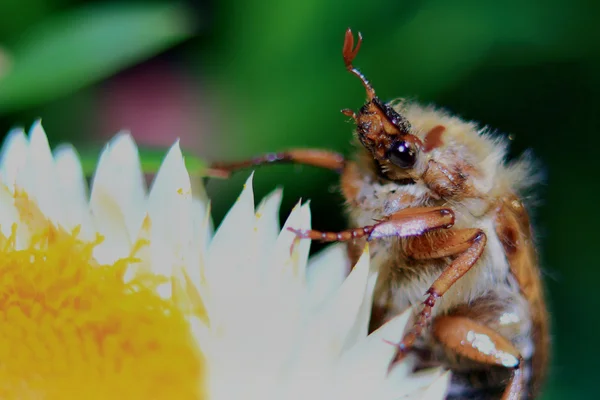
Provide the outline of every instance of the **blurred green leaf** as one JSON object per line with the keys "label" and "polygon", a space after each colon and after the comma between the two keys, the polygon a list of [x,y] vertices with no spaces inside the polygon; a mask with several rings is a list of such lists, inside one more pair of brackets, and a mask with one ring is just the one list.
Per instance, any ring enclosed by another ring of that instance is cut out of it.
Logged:
{"label": "blurred green leaf", "polygon": [[[158,171],[167,152],[167,149],[162,149],[140,148],[139,151],[142,169],[145,174],[156,174]],[[220,178],[222,175],[208,168],[207,163],[200,158],[184,150],[183,152],[186,168],[190,176],[195,177],[203,177],[207,176]],[[88,151],[84,150],[80,151],[80,159],[84,175],[88,177],[92,176],[96,169],[100,151],[94,151],[88,148]]]}
{"label": "blurred green leaf", "polygon": [[0,40],[11,37],[16,33],[23,31],[23,27],[30,26],[40,21],[49,13],[53,10],[65,7],[65,3],[69,2],[69,0],[2,0],[0,3]]}
{"label": "blurred green leaf", "polygon": [[175,4],[127,4],[111,3],[84,7],[54,16],[44,23],[33,28],[11,50],[13,61],[11,69],[0,81],[0,112],[6,112],[38,104],[66,94],[103,78],[153,55],[191,36],[194,30],[186,6]]}
{"label": "blurred green leaf", "polygon": [[0,48],[0,79],[7,74],[10,68],[11,61],[11,57],[6,50],[1,47]]}

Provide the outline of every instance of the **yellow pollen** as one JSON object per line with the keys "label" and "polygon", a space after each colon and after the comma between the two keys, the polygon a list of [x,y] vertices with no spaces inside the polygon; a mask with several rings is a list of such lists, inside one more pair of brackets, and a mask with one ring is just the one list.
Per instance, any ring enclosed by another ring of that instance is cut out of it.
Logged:
{"label": "yellow pollen", "polygon": [[[9,237],[0,234],[0,399],[197,399],[203,396],[203,359],[192,338],[188,320],[174,301],[160,298],[155,289],[162,281],[156,276],[138,276],[125,284],[123,279],[125,272],[136,260],[133,256],[110,265],[98,265],[92,255],[95,244],[77,239],[77,231],[70,233],[47,222],[40,224],[40,210],[22,194],[14,194],[21,220],[20,225],[13,225],[13,234]],[[32,235],[25,248],[16,248],[19,230],[26,228]]]}

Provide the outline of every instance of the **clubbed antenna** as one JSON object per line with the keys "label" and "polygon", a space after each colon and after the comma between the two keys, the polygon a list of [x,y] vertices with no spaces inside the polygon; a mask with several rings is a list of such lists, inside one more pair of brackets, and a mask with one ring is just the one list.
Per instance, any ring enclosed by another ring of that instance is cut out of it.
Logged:
{"label": "clubbed antenna", "polygon": [[356,56],[360,48],[362,41],[362,36],[360,32],[358,34],[358,41],[355,48],[354,45],[354,38],[352,30],[348,28],[345,34],[345,38],[343,48],[343,56],[345,65],[347,70],[359,78],[366,90],[367,96],[369,100],[374,100],[372,99],[376,97],[375,92],[371,85],[364,75],[357,69],[353,67],[352,62]]}

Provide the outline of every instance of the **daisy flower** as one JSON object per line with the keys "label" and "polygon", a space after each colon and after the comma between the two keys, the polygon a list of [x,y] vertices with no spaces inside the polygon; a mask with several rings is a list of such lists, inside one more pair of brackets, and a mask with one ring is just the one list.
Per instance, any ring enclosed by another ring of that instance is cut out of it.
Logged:
{"label": "daisy flower", "polygon": [[27,135],[19,129],[10,132],[0,152],[0,377],[0,398],[39,398],[210,399],[443,399],[450,374],[437,369],[413,372],[415,361],[411,356],[391,366],[396,350],[389,342],[399,342],[410,317],[407,311],[368,336],[367,332],[376,273],[369,268],[368,247],[355,266],[351,266],[342,245],[333,245],[308,261],[309,241],[297,239],[286,227],[310,228],[309,204],[297,204],[280,230],[277,220],[282,191],[275,191],[255,207],[251,176],[219,228],[213,233],[209,204],[201,187],[192,187],[178,143],[169,149],[149,191],[146,186],[136,145],[128,134],[118,134],[103,150],[89,190],[76,151],[70,146],[61,146],[52,152],[39,121]]}

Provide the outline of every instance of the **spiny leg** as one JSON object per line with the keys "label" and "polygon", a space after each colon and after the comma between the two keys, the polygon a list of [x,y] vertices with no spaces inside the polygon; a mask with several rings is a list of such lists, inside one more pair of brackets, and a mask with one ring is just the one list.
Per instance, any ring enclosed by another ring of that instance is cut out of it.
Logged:
{"label": "spiny leg", "polygon": [[314,230],[298,230],[291,228],[287,228],[299,237],[326,242],[339,242],[348,241],[361,238],[366,236],[368,240],[387,237],[407,237],[419,235],[434,229],[450,228],[454,223],[454,214],[452,210],[448,208],[438,207],[421,207],[417,208],[409,208],[401,210],[372,225],[346,230],[339,232],[325,232]]}
{"label": "spiny leg", "polygon": [[288,151],[271,153],[266,154],[246,160],[231,162],[216,162],[211,165],[212,169],[229,173],[245,168],[267,164],[286,163],[290,163],[308,165],[332,170],[341,173],[345,166],[346,162],[344,158],[341,154],[331,151],[315,149],[292,149]]}
{"label": "spiny leg", "polygon": [[481,324],[467,317],[450,315],[436,318],[433,323],[432,332],[436,340],[459,355],[483,364],[499,366],[513,369],[512,375],[503,393],[502,400],[520,400],[525,392],[525,385],[523,373],[523,361],[519,352],[510,341],[489,327]]}
{"label": "spiny leg", "polygon": [[437,299],[443,296],[452,285],[475,265],[483,252],[487,239],[485,233],[479,229],[462,229],[453,231],[443,232],[446,234],[432,237],[426,236],[419,236],[411,239],[407,248],[408,255],[415,259],[432,259],[458,255],[445,269],[433,283],[426,293],[428,297],[423,304],[423,308],[417,317],[412,329],[406,334],[398,346],[401,351],[398,357],[402,358],[404,352],[410,348],[428,323]]}

